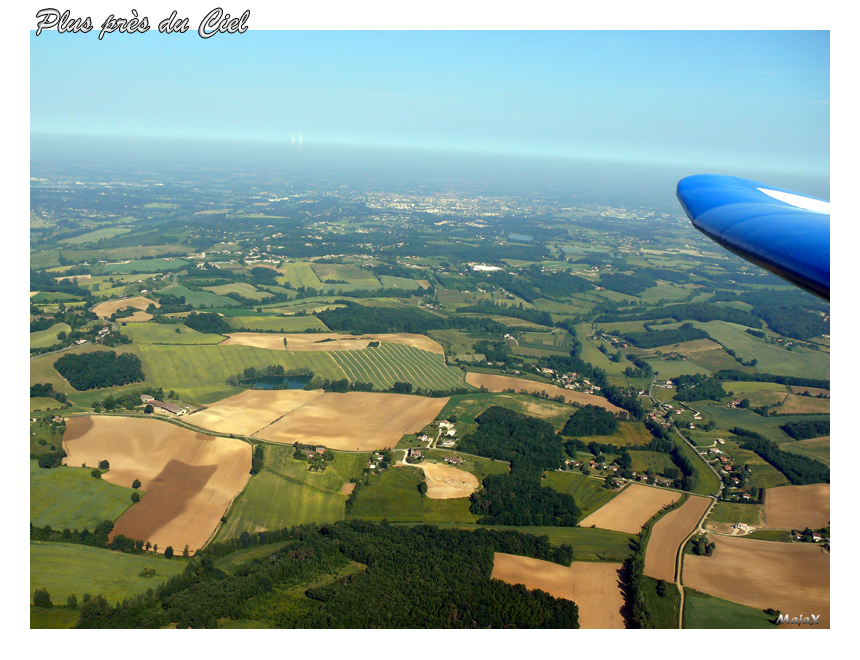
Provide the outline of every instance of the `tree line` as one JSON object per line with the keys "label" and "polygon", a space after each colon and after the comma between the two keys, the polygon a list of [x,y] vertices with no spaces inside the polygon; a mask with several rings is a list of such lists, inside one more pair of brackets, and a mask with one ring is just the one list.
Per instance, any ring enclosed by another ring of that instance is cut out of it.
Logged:
{"label": "tree line", "polygon": [[830,483],[830,469],[825,465],[807,457],[783,451],[772,441],[757,433],[738,427],[733,427],[730,432],[739,437],[741,448],[751,450],[784,474],[793,485],[800,485],[818,483]]}

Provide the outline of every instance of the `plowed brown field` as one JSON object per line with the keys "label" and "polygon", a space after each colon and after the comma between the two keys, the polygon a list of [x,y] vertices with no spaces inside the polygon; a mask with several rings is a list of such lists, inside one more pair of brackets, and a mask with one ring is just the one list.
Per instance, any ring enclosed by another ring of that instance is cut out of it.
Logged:
{"label": "plowed brown field", "polygon": [[239,394],[220,401],[184,418],[189,423],[215,432],[251,435],[267,426],[284,415],[324,395],[324,390],[247,390]]}
{"label": "plowed brown field", "polygon": [[466,382],[476,387],[484,387],[488,390],[495,392],[500,392],[510,388],[518,393],[522,390],[529,392],[545,392],[551,397],[563,395],[567,403],[577,403],[581,405],[589,404],[603,408],[613,413],[624,412],[623,410],[601,397],[551,385],[519,378],[477,373],[466,373]]}
{"label": "plowed brown field", "polygon": [[818,529],[828,525],[830,521],[830,484],[811,484],[809,485],[787,486],[766,489],[764,498],[766,526],[770,528],[801,529],[808,527],[812,529]]}
{"label": "plowed brown field", "polygon": [[787,543],[714,535],[708,536],[716,546],[712,557],[689,555],[684,557],[683,580],[684,586],[727,600],[760,609],[773,608],[791,617],[803,615],[820,615],[819,624],[814,626],[781,625],[785,628],[829,628],[830,598],[830,555],[815,544],[801,543]]}
{"label": "plowed brown field", "polygon": [[675,582],[675,572],[676,558],[679,547],[684,540],[694,529],[712,501],[708,498],[691,496],[681,507],[668,513],[655,524],[647,544],[644,571],[645,575],[670,582]]}
{"label": "plowed brown field", "polygon": [[[159,303],[153,301],[147,298],[140,296],[130,298],[117,300],[111,300],[100,304],[94,307],[93,311],[97,316],[105,318],[109,317],[117,311],[123,309],[130,307],[141,310],[146,310],[150,304],[154,304],[156,308],[160,307]],[[127,321],[130,319],[126,318],[121,321]]]}
{"label": "plowed brown field", "polygon": [[677,501],[680,497],[681,493],[635,484],[631,484],[606,504],[580,522],[579,527],[588,527],[595,526],[600,528],[632,534],[637,534],[641,531],[642,525],[662,508]]}
{"label": "plowed brown field", "polygon": [[295,409],[255,434],[259,439],[286,444],[298,443],[312,445],[320,445],[335,449],[350,451],[366,451],[394,447],[404,434],[419,432],[435,418],[447,402],[449,398],[432,398],[398,394],[357,392],[342,393],[326,392],[325,394]]}
{"label": "plowed brown field", "polygon": [[111,468],[102,477],[105,481],[129,487],[135,478],[141,480],[142,499],[117,520],[113,533],[158,544],[159,552],[171,545],[178,554],[187,544],[192,552],[204,545],[232,500],[248,482],[251,463],[251,446],[243,441],[208,436],[153,419],[85,416],[67,418],[63,446],[68,455],[64,462],[68,465],[96,467],[101,460],[108,460]]}
{"label": "plowed brown field", "polygon": [[492,577],[511,584],[522,584],[529,589],[540,589],[555,597],[568,599],[576,603],[579,609],[579,623],[581,629],[621,629],[625,627],[622,612],[624,601],[620,577],[621,564],[589,562],[574,562],[568,567],[532,558],[495,552]]}
{"label": "plowed brown field", "polygon": [[[427,336],[414,334],[377,334],[360,336],[334,333],[283,334],[265,333],[231,333],[221,345],[243,345],[272,350],[311,351],[332,351],[355,350],[366,348],[371,341],[377,341],[402,344],[442,355],[444,352],[440,344]],[[287,339],[287,348],[284,347],[284,339]]]}
{"label": "plowed brown field", "polygon": [[423,463],[418,465],[424,472],[428,488],[426,496],[431,499],[451,499],[469,497],[479,485],[477,478],[471,473],[456,468],[452,466],[441,464]]}

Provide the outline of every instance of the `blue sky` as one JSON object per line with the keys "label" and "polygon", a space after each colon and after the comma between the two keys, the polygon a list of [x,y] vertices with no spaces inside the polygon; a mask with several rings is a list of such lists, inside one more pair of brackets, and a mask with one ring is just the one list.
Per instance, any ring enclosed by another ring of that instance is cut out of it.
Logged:
{"label": "blue sky", "polygon": [[428,150],[692,167],[711,171],[750,167],[799,175],[829,176],[830,104],[830,40],[828,32],[299,32],[250,30],[244,34],[200,39],[193,28],[185,35],[108,35],[100,42],[96,30],[88,34],[30,33],[31,134],[146,138],[171,137],[280,143],[297,149],[336,145]]}

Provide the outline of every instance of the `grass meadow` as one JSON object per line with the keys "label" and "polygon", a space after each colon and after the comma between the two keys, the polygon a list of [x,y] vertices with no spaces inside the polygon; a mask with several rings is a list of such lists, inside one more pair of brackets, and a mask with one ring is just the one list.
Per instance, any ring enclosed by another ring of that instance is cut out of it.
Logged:
{"label": "grass meadow", "polygon": [[228,319],[229,326],[236,329],[244,327],[252,331],[271,331],[287,333],[300,333],[317,331],[328,332],[327,326],[316,316],[310,315],[306,316],[238,316]]}
{"label": "grass meadow", "polygon": [[101,479],[93,478],[90,474],[92,468],[74,468],[65,466],[48,469],[39,468],[36,460],[30,460],[30,523],[41,527],[49,525],[54,529],[61,530],[65,528],[83,530],[86,526],[91,532],[97,524],[105,520],[114,521],[132,505],[130,498],[133,489],[110,484]]}
{"label": "grass meadow", "polygon": [[278,269],[283,275],[277,278],[278,283],[293,289],[297,289],[301,287],[319,289],[322,283],[319,278],[311,267],[309,263],[303,262],[289,262],[281,265]]}
{"label": "grass meadow", "polygon": [[735,603],[699,592],[689,588],[685,588],[684,614],[683,623],[685,629],[745,629],[778,628],[775,624],[771,622],[772,617],[761,610]]}
{"label": "grass meadow", "polygon": [[[35,589],[46,587],[54,604],[64,604],[68,596],[76,595],[80,607],[83,594],[102,595],[112,604],[157,586],[171,577],[183,571],[188,562],[177,556],[171,559],[155,554],[136,555],[116,552],[106,549],[74,544],[30,542],[30,599]],[[156,570],[155,576],[148,578],[138,576],[145,566],[150,566]]]}
{"label": "grass meadow", "polygon": [[572,496],[582,512],[581,518],[584,518],[610,501],[617,493],[603,487],[604,481],[600,479],[594,479],[581,474],[567,472],[551,471],[546,474],[542,484],[558,492],[567,494]]}
{"label": "grass meadow", "polygon": [[57,335],[61,331],[69,333],[72,327],[65,323],[58,323],[45,330],[30,333],[30,348],[45,348],[58,342]]}

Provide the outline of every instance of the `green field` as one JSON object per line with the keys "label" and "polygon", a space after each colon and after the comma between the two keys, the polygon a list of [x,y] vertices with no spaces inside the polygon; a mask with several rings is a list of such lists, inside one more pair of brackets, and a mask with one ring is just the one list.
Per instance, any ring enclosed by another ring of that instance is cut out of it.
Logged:
{"label": "green field", "polygon": [[741,449],[731,441],[722,446],[726,454],[732,457],[735,466],[749,466],[751,473],[747,482],[750,487],[766,488],[789,484],[788,479],[774,467],[752,451]]}
{"label": "green field", "polygon": [[225,337],[221,335],[200,333],[182,324],[134,323],[124,326],[121,333],[130,337],[134,344],[176,344],[180,345],[195,344],[217,344],[224,341]]}
{"label": "green field", "polygon": [[372,272],[351,264],[333,264],[313,263],[311,266],[318,279],[324,284],[326,280],[333,280],[344,281],[350,284],[374,287],[380,287],[379,281]]}
{"label": "green field", "polygon": [[295,289],[301,287],[319,289],[321,285],[321,281],[308,263],[304,262],[292,262],[282,264],[278,270],[284,274],[276,279],[279,284]]}
{"label": "green field", "polygon": [[371,485],[363,485],[352,509],[347,515],[347,519],[365,519],[375,521],[386,519],[391,522],[456,523],[474,523],[478,518],[469,512],[470,500],[466,498],[436,500],[421,496],[417,488],[418,484],[424,481],[423,472],[416,468],[389,468],[379,475],[370,475],[368,479]]}
{"label": "green field", "polygon": [[593,441],[604,444],[613,444],[617,446],[641,446],[646,445],[652,441],[653,437],[642,422],[630,422],[620,421],[615,434],[608,436],[584,436],[580,439],[587,443]]}
{"label": "green field", "polygon": [[778,542],[792,542],[791,532],[786,529],[759,529],[747,535],[746,538]]}
{"label": "green field", "polygon": [[378,278],[383,288],[400,288],[408,290],[417,290],[420,286],[415,279],[381,275]]}
{"label": "green field", "polygon": [[372,382],[377,389],[389,389],[396,381],[412,383],[416,387],[433,390],[447,390],[453,388],[468,388],[461,370],[445,366],[443,356],[409,346],[391,343],[381,343],[379,347],[345,351],[334,351],[329,354],[351,381]]}
{"label": "green field", "polygon": [[780,447],[782,450],[804,456],[820,462],[826,465],[830,466],[830,436],[819,438],[814,438],[801,441],[789,442],[783,443]]}
{"label": "green field", "polygon": [[646,608],[654,629],[678,629],[679,623],[680,594],[677,585],[670,583],[668,593],[665,597],[661,597],[656,593],[657,580],[647,576],[643,576],[643,588],[646,604]]}
{"label": "green field", "polygon": [[692,290],[668,283],[663,283],[646,289],[638,296],[644,301],[651,304],[656,304],[662,300],[668,303],[675,302],[688,297]]}
{"label": "green field", "polygon": [[757,504],[741,504],[726,502],[717,502],[708,517],[706,522],[715,523],[733,524],[741,522],[750,526],[759,527],[764,526],[763,505]]}
{"label": "green field", "polygon": [[604,481],[600,479],[594,479],[581,474],[566,472],[552,471],[547,473],[542,484],[558,492],[567,494],[573,497],[582,513],[581,518],[585,517],[610,501],[617,493],[603,487]]}
{"label": "green field", "polygon": [[787,393],[788,387],[779,383],[767,382],[761,382],[727,381],[723,383],[723,388],[727,395],[730,391],[736,396],[754,392],[769,391]]}
{"label": "green field", "polygon": [[260,369],[273,365],[283,365],[286,370],[302,367],[310,368],[319,377],[337,381],[346,377],[329,353],[316,351],[295,352],[282,350],[276,351],[237,345],[197,345],[177,346],[140,344],[133,349],[141,360],[147,386],[176,390],[181,396],[193,402],[208,403],[228,395],[238,393],[243,390],[226,385],[226,379],[231,375],[239,374],[249,367]]}
{"label": "green field", "polygon": [[436,449],[426,452],[427,459],[443,462],[446,457],[452,457],[456,456],[460,457],[464,462],[456,467],[468,472],[476,476],[479,482],[482,482],[485,477],[492,474],[508,474],[510,471],[510,463],[503,461],[466,454],[444,449]]}
{"label": "green field", "polygon": [[477,428],[475,418],[491,406],[499,406],[544,420],[553,425],[557,432],[561,430],[575,410],[570,405],[523,394],[499,393],[475,393],[471,394],[452,396],[439,415],[439,419],[445,419],[452,415],[456,415],[459,432],[462,437]]}
{"label": "green field", "polygon": [[[79,616],[79,609],[70,610],[64,606],[57,606],[59,601],[52,608],[30,607],[30,629],[70,629],[77,623]],[[57,599],[52,596],[52,602]],[[41,587],[33,587],[34,590]]]}
{"label": "green field", "polygon": [[40,527],[49,525],[54,529],[61,530],[65,528],[83,530],[86,526],[91,532],[97,524],[105,520],[114,521],[132,505],[130,498],[133,489],[110,484],[104,480],[93,478],[90,473],[92,468],[59,467],[48,469],[39,468],[36,460],[30,460],[30,523]]}
{"label": "green field", "polygon": [[42,411],[63,408],[64,406],[58,401],[52,398],[44,397],[30,397],[30,412],[38,411]]}
{"label": "green field", "polygon": [[351,479],[360,477],[368,459],[368,454],[335,453],[335,458],[323,472],[309,472],[307,461],[292,459],[293,447],[265,446],[264,470],[252,477],[245,489],[237,498],[227,514],[227,522],[217,531],[216,542],[240,535],[244,530],[253,533],[262,529],[273,530],[308,523],[333,522],[344,519],[346,496],[340,492],[343,485]]}
{"label": "green field", "polygon": [[238,316],[230,318],[228,322],[231,328],[246,328],[252,331],[272,331],[288,333],[300,333],[318,331],[327,332],[329,328],[316,316],[309,315],[307,316]]}
{"label": "green field", "polygon": [[78,245],[90,242],[94,242],[130,232],[132,228],[112,227],[107,227],[74,237],[60,240],[59,242],[74,245]]}
{"label": "green field", "polygon": [[158,294],[167,294],[179,297],[180,296],[185,298],[186,302],[196,308],[234,307],[240,304],[231,298],[217,295],[209,291],[193,291],[182,285],[177,285],[158,290]]}
{"label": "green field", "polygon": [[39,348],[46,348],[58,342],[57,335],[61,331],[69,333],[72,327],[65,323],[57,323],[45,330],[30,333],[30,349]]}
{"label": "green field", "polygon": [[756,432],[779,444],[793,441],[793,440],[778,427],[788,421],[827,420],[830,416],[818,415],[793,415],[789,418],[772,416],[764,417],[751,411],[738,408],[732,408],[716,403],[699,401],[691,404],[696,408],[715,421],[719,429],[727,431],[735,426]]}
{"label": "green field", "polygon": [[[115,552],[105,549],[73,544],[30,542],[30,599],[35,589],[46,587],[54,604],[65,604],[67,597],[74,594],[80,607],[83,594],[102,595],[112,604],[134,595],[155,588],[163,582],[184,570],[187,561],[177,557],[166,559],[162,556],[153,554],[137,555]],[[156,575],[149,578],[139,577],[139,573],[148,565],[155,569]]]}
{"label": "green field", "polygon": [[243,297],[257,301],[263,300],[267,298],[271,299],[273,297],[268,293],[259,291],[253,285],[242,282],[236,282],[228,284],[206,287],[202,287],[207,291],[209,291],[219,296],[225,296],[229,293],[237,293]]}
{"label": "green field", "polygon": [[162,272],[172,270],[178,270],[187,266],[189,262],[182,259],[170,258],[152,258],[154,259],[132,260],[125,263],[110,263],[106,265],[104,271],[107,274],[120,273],[130,273],[134,272],[149,273]]}
{"label": "green field", "polygon": [[717,475],[713,473],[702,457],[691,447],[684,441],[677,437],[677,434],[672,433],[671,436],[677,447],[679,452],[685,456],[696,467],[698,474],[697,482],[692,492],[705,495],[715,494],[718,492],[720,481]]}
{"label": "green field", "polygon": [[632,470],[638,473],[642,473],[652,469],[657,473],[661,473],[666,469],[675,468],[677,467],[668,454],[641,450],[629,452],[632,459]]}
{"label": "green field", "polygon": [[741,629],[778,628],[771,620],[775,617],[768,616],[764,611],[735,603],[699,592],[689,588],[685,588],[684,612],[683,623],[685,629]]}

